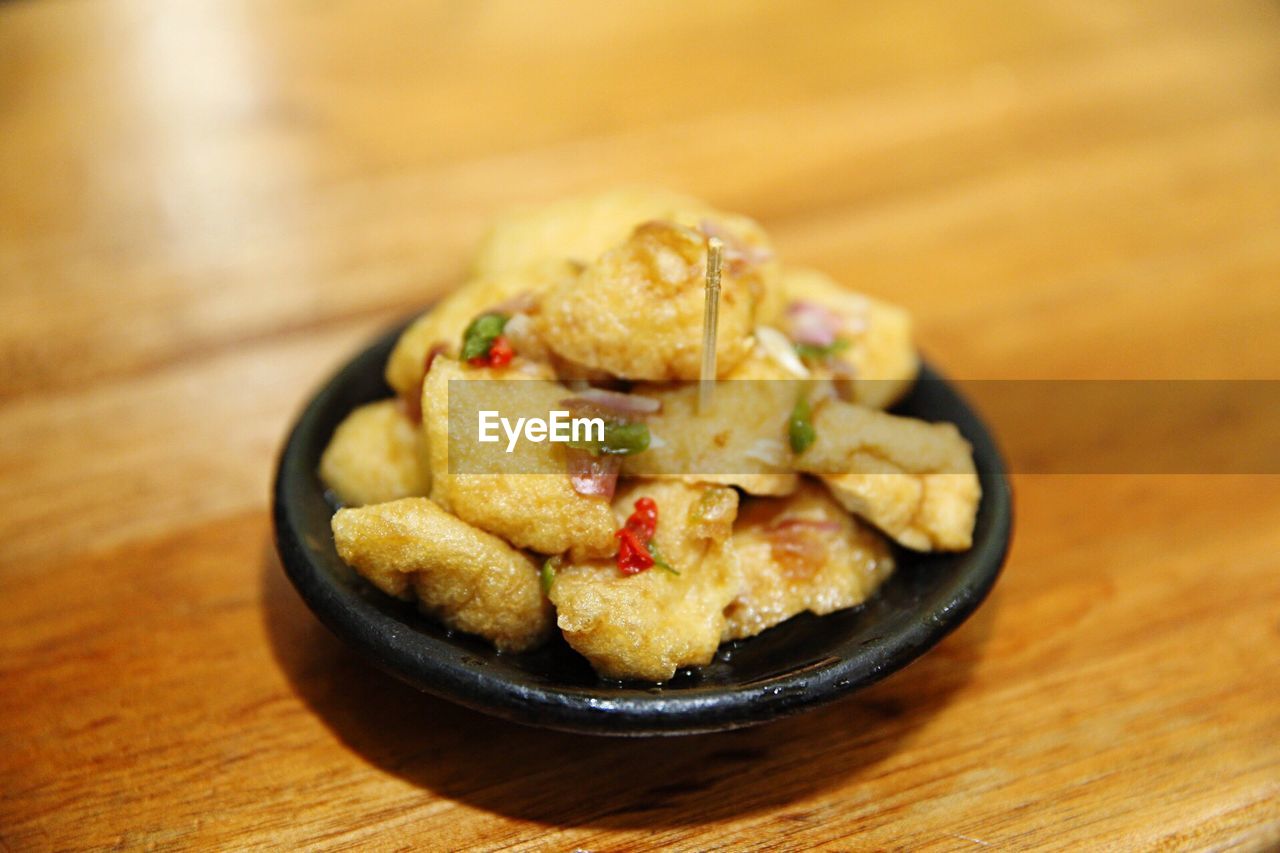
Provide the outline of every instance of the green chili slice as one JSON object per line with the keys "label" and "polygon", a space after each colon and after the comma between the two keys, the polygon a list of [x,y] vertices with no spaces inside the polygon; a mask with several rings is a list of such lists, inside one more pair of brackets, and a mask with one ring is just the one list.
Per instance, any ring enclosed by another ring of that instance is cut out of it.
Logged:
{"label": "green chili slice", "polygon": [[651,436],[647,425],[643,422],[614,422],[610,421],[605,424],[603,440],[584,441],[580,440],[566,442],[569,447],[580,450],[584,450],[596,457],[602,454],[615,455],[628,455],[642,452],[650,446]]}
{"label": "green chili slice", "polygon": [[475,318],[468,326],[464,333],[461,356],[464,361],[487,356],[494,341],[502,332],[508,319],[506,315],[495,313],[486,313]]}
{"label": "green chili slice", "polygon": [[540,575],[541,585],[542,590],[545,595],[549,595],[555,580],[556,573],[556,569],[559,563],[559,558],[554,556],[548,558],[543,564]]}
{"label": "green chili slice", "polygon": [[680,572],[673,568],[664,558],[658,548],[655,541],[651,540],[645,545],[656,566],[674,575],[679,576]]}
{"label": "green chili slice", "polygon": [[800,358],[815,360],[823,360],[848,348],[851,344],[847,339],[835,339],[830,345],[818,345],[799,343],[793,345],[795,351]]}
{"label": "green chili slice", "polygon": [[601,445],[601,452],[608,454],[627,455],[641,452],[647,449],[650,443],[650,433],[647,424],[643,422],[634,422],[630,423],[607,423],[604,432],[604,439]]}
{"label": "green chili slice", "polygon": [[790,444],[793,451],[798,454],[802,453],[810,447],[816,438],[816,432],[812,422],[811,409],[807,398],[801,397],[795,405],[790,416],[788,425]]}

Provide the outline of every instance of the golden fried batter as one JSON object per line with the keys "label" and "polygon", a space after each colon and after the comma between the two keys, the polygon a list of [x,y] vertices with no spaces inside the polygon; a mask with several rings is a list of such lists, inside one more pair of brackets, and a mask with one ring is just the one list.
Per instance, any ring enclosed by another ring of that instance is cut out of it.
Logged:
{"label": "golden fried batter", "polygon": [[[449,379],[483,380],[520,378],[513,371],[471,367],[444,356],[435,360],[423,386],[422,407],[432,475],[431,498],[460,518],[519,547],[549,555],[570,551],[576,557],[608,556],[616,550],[614,517],[606,498],[578,494],[569,483],[564,444],[519,442],[512,454],[503,454],[498,465],[491,464],[494,445],[482,445],[470,440],[455,440],[452,460],[449,435],[461,436],[473,433],[475,424],[458,420],[476,414],[468,407],[459,405],[451,423],[449,409]],[[512,417],[532,411],[543,417],[570,394],[562,385],[542,379],[530,379],[523,382],[504,383],[505,398],[489,397],[504,414]],[[476,473],[488,470],[497,470],[508,473]]]}
{"label": "golden fried batter", "polygon": [[789,377],[766,357],[753,351],[715,388],[707,411],[698,411],[698,385],[639,385],[634,393],[661,401],[662,411],[645,417],[655,440],[648,451],[625,458],[622,471],[625,476],[677,475],[686,481],[732,485],[754,495],[784,495],[796,490],[800,477],[789,469],[789,453],[786,443],[786,424],[798,388]]}
{"label": "golden fried batter", "polygon": [[[589,265],[578,280],[563,283],[546,293],[536,322],[542,339],[557,355],[571,363],[627,379],[659,381],[698,379],[700,370],[707,245],[705,232],[663,220],[640,224],[626,241]],[[717,375],[727,375],[750,352],[756,307],[764,287],[763,266],[745,262],[726,265],[722,275],[717,350]]]}
{"label": "golden fried batter", "polygon": [[429,473],[420,463],[418,452],[418,431],[397,400],[383,400],[356,408],[337,427],[321,458],[319,469],[321,478],[346,506],[356,506],[427,494],[430,482]]}
{"label": "golden fried batter", "polygon": [[[720,642],[725,623],[724,610],[741,588],[737,564],[727,539],[737,499],[733,490],[714,486],[694,486],[675,481],[639,482],[620,487],[613,503],[617,527],[632,513],[636,499],[649,496],[657,503],[659,516],[654,540],[666,560],[680,575],[675,575],[656,566],[636,575],[623,575],[612,559],[572,563],[558,569],[549,595],[557,610],[557,623],[571,646],[589,660],[596,671],[607,678],[666,681],[681,667],[708,664]],[[707,507],[724,506],[730,511],[718,513],[719,524],[699,523],[697,513]]]}
{"label": "golden fried batter", "polygon": [[465,329],[477,316],[526,295],[535,300],[538,295],[559,284],[576,280],[580,269],[566,262],[548,262],[517,272],[482,276],[467,282],[413,322],[402,334],[389,358],[385,373],[388,384],[402,397],[415,393],[422,379],[427,354],[437,345],[443,346],[446,353],[457,355]]}
{"label": "golden fried batter", "polygon": [[551,609],[541,591],[537,564],[532,559],[496,537],[472,527],[426,498],[410,498],[337,512],[331,521],[338,553],[345,562],[385,593],[407,600],[417,599],[420,609],[451,628],[484,637],[501,651],[521,652],[543,643],[553,627]]}
{"label": "golden fried batter", "polygon": [[808,480],[795,494],[782,498],[744,500],[735,523],[732,542],[742,573],[742,591],[726,609],[727,620],[723,639],[747,638],[805,611],[821,615],[860,604],[874,592],[893,570],[893,557],[884,539],[845,512],[822,487]]}
{"label": "golden fried batter", "polygon": [[867,520],[906,547],[922,551],[950,551],[970,548],[977,508],[981,493],[970,446],[953,424],[927,422],[896,416],[829,398],[816,402],[812,420],[816,435],[813,445],[796,457],[796,469],[819,475],[843,507]]}

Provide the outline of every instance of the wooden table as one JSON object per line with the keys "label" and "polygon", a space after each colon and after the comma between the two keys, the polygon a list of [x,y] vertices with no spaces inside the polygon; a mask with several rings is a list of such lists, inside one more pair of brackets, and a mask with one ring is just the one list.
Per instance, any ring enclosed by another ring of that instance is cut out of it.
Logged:
{"label": "wooden table", "polygon": [[[785,255],[913,308],[923,348],[955,376],[986,378],[1275,378],[1280,339],[1280,9],[1272,2],[929,2],[793,4],[402,4],[20,1],[0,4],[0,533],[0,839],[5,849],[271,845],[579,848],[791,846],[953,848],[997,846],[1266,847],[1280,840],[1280,479],[1262,476],[1018,476],[1015,548],[995,595],[960,631],[911,668],[836,706],[754,730],[674,741],[612,741],[521,729],[418,694],[366,667],[319,626],[284,579],[273,550],[267,496],[274,455],[291,418],[316,384],[373,333],[454,285],[487,218],[506,206],[630,181],[669,184],[759,217]],[[1204,441],[1232,441],[1231,424],[1206,425]],[[1006,437],[1037,424],[999,423]]]}

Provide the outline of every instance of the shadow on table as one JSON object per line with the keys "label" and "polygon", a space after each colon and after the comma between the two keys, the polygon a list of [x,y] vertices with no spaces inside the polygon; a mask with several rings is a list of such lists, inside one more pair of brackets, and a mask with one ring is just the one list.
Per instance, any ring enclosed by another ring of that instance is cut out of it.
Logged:
{"label": "shadow on table", "polygon": [[815,795],[853,779],[874,780],[879,765],[903,745],[966,681],[985,644],[997,595],[960,630],[923,659],[885,681],[840,702],[791,718],[740,731],[677,738],[611,739],[534,729],[482,715],[422,693],[373,668],[338,641],[309,612],[284,575],[273,549],[267,546],[262,577],[263,615],[275,657],[298,695],[343,743],[371,764],[445,798],[508,817],[562,827],[652,828],[702,823],[795,805],[780,818],[801,823],[822,818],[804,806]]}

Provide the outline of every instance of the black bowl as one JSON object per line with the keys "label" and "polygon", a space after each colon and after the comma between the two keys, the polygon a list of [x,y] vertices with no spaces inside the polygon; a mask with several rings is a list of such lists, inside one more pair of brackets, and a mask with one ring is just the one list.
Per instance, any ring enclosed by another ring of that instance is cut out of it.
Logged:
{"label": "black bowl", "polygon": [[281,456],[273,493],[276,543],[285,571],[306,602],[327,627],[382,669],[421,689],[485,713],[536,726],[604,735],[671,735],[724,730],[756,724],[822,704],[886,677],[929,650],[973,612],[994,584],[1005,556],[1011,532],[1011,495],[997,447],[976,413],[927,365],[914,391],[894,411],[927,419],[954,422],[973,445],[983,490],[972,549],[962,554],[920,554],[898,550],[898,569],[876,595],[862,607],[820,617],[805,613],[754,638],[723,645],[711,665],[680,673],[662,686],[602,681],[560,637],[537,652],[519,655],[499,654],[480,639],[450,632],[406,604],[381,594],[353,573],[336,554],[329,522],[334,510],[317,475],[318,460],[337,423],[355,406],[391,395],[382,371],[400,328],[386,333],[333,377],[311,401],[295,425]]}

